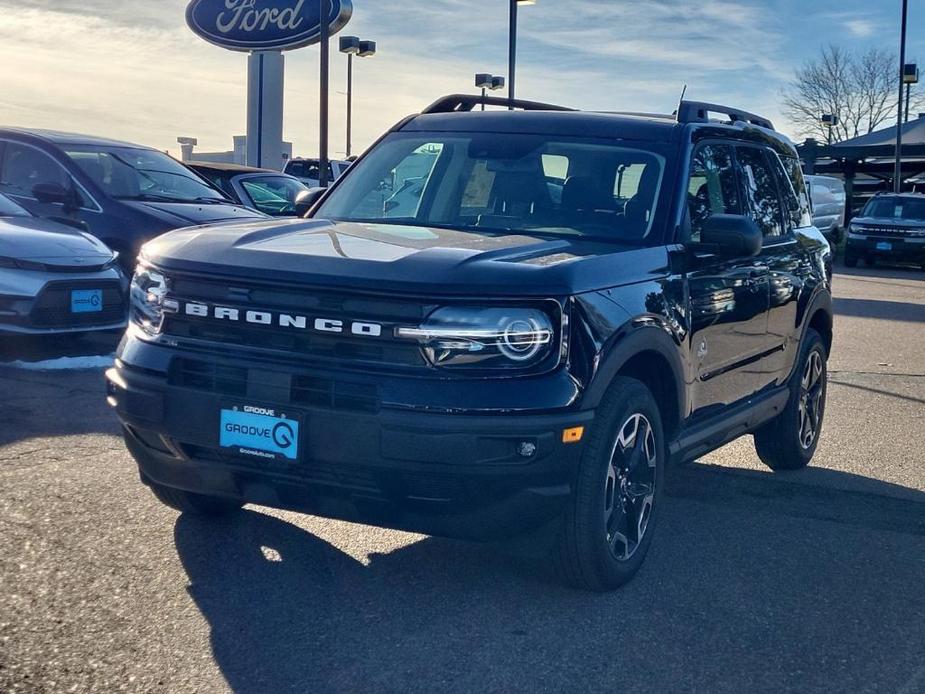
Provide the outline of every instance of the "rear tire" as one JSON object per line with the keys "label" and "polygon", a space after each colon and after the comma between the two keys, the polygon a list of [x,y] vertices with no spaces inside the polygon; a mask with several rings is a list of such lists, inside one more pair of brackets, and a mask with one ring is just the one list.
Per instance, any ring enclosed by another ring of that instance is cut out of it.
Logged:
{"label": "rear tire", "polygon": [[600,406],[577,472],[572,499],[564,517],[554,556],[557,571],[565,583],[580,589],[603,592],[616,589],[630,580],[642,565],[650,545],[661,503],[666,451],[660,413],[654,397],[645,385],[635,379],[616,377]]}
{"label": "rear tire", "polygon": [[775,471],[800,469],[808,465],[815,453],[822,430],[827,392],[827,355],[825,345],[819,333],[809,328],[805,336],[801,359],[790,386],[791,392],[786,409],[773,420],[753,433],[757,454],[768,467]]}
{"label": "rear tire", "polygon": [[156,498],[165,505],[184,514],[205,517],[219,517],[226,516],[240,510],[243,505],[239,502],[222,498],[203,495],[163,486],[148,480],[147,483]]}

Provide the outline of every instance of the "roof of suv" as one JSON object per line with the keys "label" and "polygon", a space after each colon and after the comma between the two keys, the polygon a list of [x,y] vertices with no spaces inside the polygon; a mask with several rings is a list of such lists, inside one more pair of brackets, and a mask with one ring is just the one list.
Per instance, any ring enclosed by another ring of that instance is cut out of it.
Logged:
{"label": "roof of suv", "polygon": [[416,117],[401,128],[405,132],[434,131],[516,133],[595,137],[618,137],[625,139],[665,142],[670,142],[680,125],[669,117],[650,117],[590,112],[532,111],[481,111],[425,114]]}
{"label": "roof of suv", "polygon": [[[666,143],[676,140],[683,129],[693,127],[721,129],[727,136],[746,133],[761,134],[762,139],[776,146],[779,151],[793,151],[793,142],[775,130],[770,120],[739,109],[704,102],[682,101],[676,114],[579,111],[555,105],[496,97],[483,98],[475,95],[451,95],[440,99],[419,114],[409,118],[397,127],[404,132],[442,131],[447,132],[489,132],[505,134],[534,134],[608,138]],[[514,107],[503,110],[477,110],[481,104],[498,107]],[[710,114],[721,115],[720,119],[711,118]]]}
{"label": "roof of suv", "polygon": [[0,135],[11,134],[25,136],[52,144],[61,145],[83,145],[132,148],[137,149],[153,149],[146,146],[102,137],[44,129],[12,127],[0,127]]}

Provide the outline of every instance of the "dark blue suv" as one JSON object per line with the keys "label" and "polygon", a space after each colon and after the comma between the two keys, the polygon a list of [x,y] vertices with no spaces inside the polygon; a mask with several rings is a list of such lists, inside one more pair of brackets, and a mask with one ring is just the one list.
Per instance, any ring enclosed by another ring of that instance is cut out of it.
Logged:
{"label": "dark blue suv", "polygon": [[[451,96],[397,125],[338,180],[306,218],[187,230],[165,235],[144,246],[132,288],[132,322],[108,377],[109,401],[116,409],[143,481],[162,502],[186,513],[222,516],[249,502],[424,533],[476,539],[523,534],[550,543],[551,557],[568,583],[597,590],[612,589],[632,577],[646,556],[662,506],[666,464],[688,460],[751,433],[760,458],[775,471],[808,465],[821,436],[826,394],[826,365],[832,342],[831,249],[811,220],[810,204],[794,146],[763,118],[727,107],[684,102],[675,116],[585,113],[529,102],[487,99],[490,105],[524,110],[478,111],[479,97]],[[389,202],[413,178],[421,193],[397,206]]]}
{"label": "dark blue suv", "polygon": [[164,232],[185,226],[233,220],[262,219],[264,215],[234,203],[192,171],[159,150],[102,138],[50,131],[8,128],[0,130],[0,191],[37,216],[53,219],[83,228],[120,253],[124,267],[131,270],[138,250],[144,242]]}

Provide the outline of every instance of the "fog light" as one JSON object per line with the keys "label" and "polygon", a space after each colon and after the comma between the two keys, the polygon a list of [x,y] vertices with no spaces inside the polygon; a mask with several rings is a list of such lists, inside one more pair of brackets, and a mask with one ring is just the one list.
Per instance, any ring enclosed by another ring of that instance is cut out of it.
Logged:
{"label": "fog light", "polygon": [[584,432],[584,426],[580,426],[564,430],[562,437],[562,442],[565,444],[577,443],[582,440]]}
{"label": "fog light", "polygon": [[517,451],[520,456],[526,458],[530,458],[534,456],[537,451],[537,447],[535,443],[525,441],[518,444]]}

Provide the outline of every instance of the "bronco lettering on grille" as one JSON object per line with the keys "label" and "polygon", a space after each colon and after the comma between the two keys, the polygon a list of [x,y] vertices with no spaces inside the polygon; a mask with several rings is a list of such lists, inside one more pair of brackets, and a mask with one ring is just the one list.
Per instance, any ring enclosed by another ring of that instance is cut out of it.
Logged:
{"label": "bronco lettering on grille", "polygon": [[382,333],[382,325],[377,323],[363,322],[349,322],[337,319],[319,318],[268,311],[241,310],[236,308],[192,302],[184,302],[180,313],[189,318],[204,318],[227,322],[235,322],[264,327],[293,328],[299,330],[311,329],[317,332],[332,334],[347,334],[364,337],[380,337]]}

